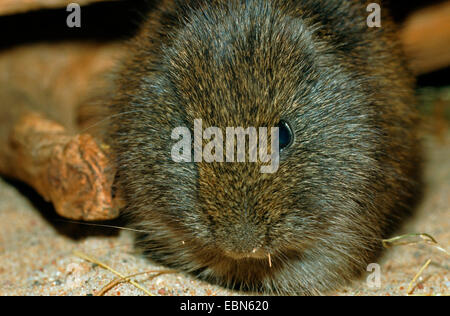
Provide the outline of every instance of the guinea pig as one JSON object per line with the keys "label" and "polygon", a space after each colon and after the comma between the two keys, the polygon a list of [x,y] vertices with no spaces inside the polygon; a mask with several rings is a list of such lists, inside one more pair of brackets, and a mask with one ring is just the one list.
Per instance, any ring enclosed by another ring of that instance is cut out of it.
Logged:
{"label": "guinea pig", "polygon": [[[107,132],[117,170],[117,184],[125,200],[124,212],[135,228],[146,232],[139,240],[150,259],[224,287],[256,293],[290,295],[312,295],[329,293],[356,278],[379,256],[382,242],[410,211],[419,187],[420,146],[417,134],[417,117],[414,107],[414,79],[407,69],[393,26],[382,7],[381,27],[368,27],[367,1],[351,0],[161,0],[147,15],[140,31],[128,44],[128,54],[117,73],[116,90],[108,104],[112,119]],[[174,144],[173,131],[182,126],[193,132],[195,120],[201,120],[203,127],[216,127],[224,131],[228,127],[277,127],[279,164],[275,172],[261,173],[262,161],[174,161],[172,154]]]}

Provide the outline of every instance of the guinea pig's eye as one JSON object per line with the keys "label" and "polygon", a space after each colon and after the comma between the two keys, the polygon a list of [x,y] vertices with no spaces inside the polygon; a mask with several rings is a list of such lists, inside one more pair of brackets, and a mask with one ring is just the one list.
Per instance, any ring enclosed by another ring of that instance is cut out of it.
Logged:
{"label": "guinea pig's eye", "polygon": [[279,145],[280,151],[288,147],[292,144],[294,139],[294,135],[291,128],[287,122],[283,120],[281,120],[278,125],[279,131]]}

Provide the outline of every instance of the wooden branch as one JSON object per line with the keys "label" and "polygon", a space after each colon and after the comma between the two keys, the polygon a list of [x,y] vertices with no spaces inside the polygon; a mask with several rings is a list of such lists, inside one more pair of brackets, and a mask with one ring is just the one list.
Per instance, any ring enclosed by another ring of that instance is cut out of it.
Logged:
{"label": "wooden branch", "polygon": [[114,205],[111,190],[114,178],[114,172],[109,166],[107,158],[90,135],[86,134],[70,136],[66,133],[64,127],[47,119],[39,114],[27,111],[18,118],[11,128],[5,152],[0,155],[0,172],[9,176],[23,181],[31,186],[48,201],[52,202],[58,214],[67,218],[79,220],[106,220],[116,218],[119,214],[118,205]]}
{"label": "wooden branch", "polygon": [[103,74],[111,69],[121,52],[121,44],[111,43],[102,45],[82,43],[65,43],[49,44],[42,43],[31,45],[11,48],[0,53],[0,117],[0,175],[18,179],[28,184],[47,200],[53,203],[57,213],[64,217],[79,220],[107,220],[119,216],[120,200],[111,198],[114,172],[108,163],[110,156],[105,146],[99,146],[91,136],[95,129],[90,128],[86,129],[86,134],[80,134],[77,124],[78,106],[89,96],[92,89],[97,93],[97,82],[103,82]]}
{"label": "wooden branch", "polygon": [[416,74],[422,74],[430,72],[450,66],[450,0],[442,3],[419,10],[414,13],[406,20],[401,35],[405,51],[410,61],[411,67]]}

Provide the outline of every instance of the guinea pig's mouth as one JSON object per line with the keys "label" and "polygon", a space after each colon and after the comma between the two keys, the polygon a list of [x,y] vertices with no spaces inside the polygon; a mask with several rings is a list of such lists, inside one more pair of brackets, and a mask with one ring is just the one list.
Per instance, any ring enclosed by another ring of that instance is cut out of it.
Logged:
{"label": "guinea pig's mouth", "polygon": [[262,248],[254,248],[252,251],[248,252],[239,252],[227,250],[224,250],[224,254],[228,257],[236,260],[249,259],[270,259],[271,256],[269,252],[266,251]]}

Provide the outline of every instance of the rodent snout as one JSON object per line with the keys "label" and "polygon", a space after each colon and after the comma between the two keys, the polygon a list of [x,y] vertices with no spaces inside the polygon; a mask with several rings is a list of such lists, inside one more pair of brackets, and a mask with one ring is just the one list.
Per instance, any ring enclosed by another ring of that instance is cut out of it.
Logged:
{"label": "rodent snout", "polygon": [[265,248],[264,242],[265,234],[256,223],[241,222],[241,223],[225,230],[221,231],[222,230],[217,231],[217,243],[223,251],[225,255],[234,259],[254,258],[257,259],[267,258],[268,252]]}

